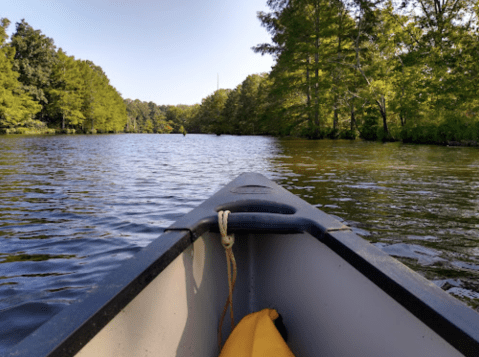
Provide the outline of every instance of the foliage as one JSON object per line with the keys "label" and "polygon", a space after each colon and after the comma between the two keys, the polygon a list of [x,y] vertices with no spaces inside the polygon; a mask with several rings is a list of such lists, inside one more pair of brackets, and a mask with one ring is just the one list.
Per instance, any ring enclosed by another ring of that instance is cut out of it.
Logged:
{"label": "foliage", "polygon": [[261,44],[253,48],[255,52],[272,55],[277,61],[268,77],[270,82],[267,102],[262,104],[269,114],[262,118],[264,128],[276,135],[298,134],[312,138],[329,137],[355,138],[358,134],[366,140],[402,140],[410,142],[445,143],[453,141],[475,141],[478,136],[479,109],[477,95],[478,60],[479,56],[478,11],[477,3],[471,0],[440,2],[429,0],[406,0],[395,6],[392,1],[344,0],[269,0],[270,13],[259,12],[258,18],[271,35],[271,43]]}
{"label": "foliage", "polygon": [[48,129],[47,125],[61,132],[72,130],[78,132],[187,133],[206,133],[244,135],[296,135],[311,138],[362,138],[368,140],[400,140],[417,143],[476,143],[479,139],[479,98],[478,94],[479,54],[478,5],[474,0],[454,0],[443,2],[428,0],[404,0],[401,4],[388,0],[267,0],[270,12],[260,12],[257,17],[271,36],[271,43],[258,44],[252,50],[263,55],[272,55],[276,61],[270,73],[248,75],[235,89],[219,89],[195,105],[158,105],[154,103],[122,98],[101,68],[89,60],[79,60],[67,55],[62,49],[56,50],[53,40],[31,27],[23,20],[17,24],[9,44],[6,32],[9,21],[3,18],[0,31],[0,129],[5,132]]}
{"label": "foliage", "polygon": [[82,111],[82,97],[83,83],[80,71],[80,62],[75,61],[74,57],[67,56],[65,52],[61,48],[57,55],[57,60],[52,70],[52,84],[48,91],[50,95],[51,101],[48,106],[48,111],[53,122],[57,122],[54,118],[61,117],[61,128],[65,130],[65,125],[77,126],[83,122],[85,117]]}
{"label": "foliage", "polygon": [[222,115],[230,90],[220,89],[203,99],[196,116],[195,121],[200,123],[200,131],[208,133],[213,133],[220,135],[226,132],[227,121],[223,115]]}
{"label": "foliage", "polygon": [[[179,133],[186,133],[187,129],[192,125],[191,121],[198,106],[192,106],[182,105],[172,106],[158,105],[152,102],[143,102],[137,99],[136,100],[126,99],[125,102],[127,113],[127,120],[126,131],[133,133],[168,133],[172,132]],[[199,130],[194,130],[192,131],[199,132]]]}
{"label": "foliage", "polygon": [[0,128],[14,128],[23,125],[37,113],[40,111],[40,105],[33,101],[31,97],[22,89],[22,85],[18,80],[19,74],[13,70],[13,61],[15,54],[15,49],[6,44],[7,38],[6,30],[9,24],[8,19],[1,19],[0,34]]}
{"label": "foliage", "polygon": [[85,118],[82,123],[82,129],[91,131],[96,130],[100,132],[117,132],[123,130],[127,122],[127,116],[126,107],[120,94],[109,84],[109,80],[103,70],[90,61],[81,61],[79,63],[83,81],[81,88],[80,94],[82,98],[82,111]]}
{"label": "foliage", "polygon": [[[61,127],[61,131],[69,133],[78,131],[91,132],[116,132],[123,131],[127,122],[126,106],[120,94],[110,85],[109,80],[101,68],[89,61],[76,60],[73,56],[68,56],[62,49],[56,50],[53,40],[32,27],[24,20],[16,24],[16,30],[8,44],[6,30],[10,22],[3,18],[0,31],[0,127],[14,129],[18,133],[54,133],[56,128]],[[47,125],[54,128],[49,129]]]}
{"label": "foliage", "polygon": [[51,38],[46,37],[40,30],[34,30],[24,19],[16,25],[16,31],[12,36],[10,45],[15,49],[13,65],[13,69],[20,74],[19,80],[22,84],[23,89],[42,105],[42,112],[49,100],[47,94],[47,90],[50,85],[52,69],[57,60],[54,42]]}

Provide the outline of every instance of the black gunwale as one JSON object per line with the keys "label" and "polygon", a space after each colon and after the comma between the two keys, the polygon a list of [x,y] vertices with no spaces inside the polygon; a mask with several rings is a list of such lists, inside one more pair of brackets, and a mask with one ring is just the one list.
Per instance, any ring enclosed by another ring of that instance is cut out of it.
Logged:
{"label": "black gunwale", "polygon": [[[280,233],[307,232],[326,245],[458,350],[466,356],[479,356],[479,314],[368,242],[358,236],[336,219],[315,208],[263,176],[258,174],[249,173],[241,175],[195,209],[181,218],[171,226],[158,238],[110,274],[84,298],[60,312],[7,352],[4,356],[62,356],[75,354],[178,256],[191,244],[206,231],[217,231],[217,211],[225,207],[232,210],[228,223],[228,231],[276,232]],[[265,212],[258,212],[258,207],[267,202]],[[253,189],[237,189],[242,187],[256,187]],[[288,208],[282,215],[285,207],[292,207],[294,213]]]}

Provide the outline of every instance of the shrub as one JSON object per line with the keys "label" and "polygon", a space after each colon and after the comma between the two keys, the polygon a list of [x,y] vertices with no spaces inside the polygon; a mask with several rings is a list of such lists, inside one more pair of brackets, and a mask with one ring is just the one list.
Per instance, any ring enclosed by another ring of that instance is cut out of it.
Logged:
{"label": "shrub", "polygon": [[357,138],[357,134],[355,130],[342,130],[341,132],[340,130],[339,137],[341,139],[346,139],[353,140]]}
{"label": "shrub", "polygon": [[340,137],[340,133],[338,129],[329,129],[326,133],[326,137],[327,137],[331,139],[338,139]]}
{"label": "shrub", "polygon": [[14,134],[16,133],[16,129],[12,128],[1,128],[0,130],[0,134],[4,134],[8,135],[10,134]]}
{"label": "shrub", "polygon": [[22,124],[24,124],[26,128],[30,128],[34,130],[35,131],[41,131],[46,128],[46,123],[45,123],[41,121],[32,119],[29,119]]}
{"label": "shrub", "polygon": [[20,127],[16,129],[16,134],[27,134],[29,133],[29,129],[24,127]]}
{"label": "shrub", "polygon": [[364,118],[362,125],[360,125],[360,135],[362,139],[373,141],[378,140],[378,134],[379,130],[382,130],[382,126],[381,128],[378,123],[378,119],[375,115],[371,114],[367,114]]}

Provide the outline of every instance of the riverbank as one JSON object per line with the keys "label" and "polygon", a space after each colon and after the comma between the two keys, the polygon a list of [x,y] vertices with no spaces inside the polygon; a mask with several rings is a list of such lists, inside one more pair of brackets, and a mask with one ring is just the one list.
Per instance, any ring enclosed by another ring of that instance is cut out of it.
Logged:
{"label": "riverbank", "polygon": [[38,129],[19,127],[21,128],[4,128],[0,129],[0,135],[11,135],[15,134],[20,135],[49,135],[56,134],[56,133],[55,129],[48,129],[50,128],[42,129]]}
{"label": "riverbank", "polygon": [[[96,129],[85,131],[78,131],[74,129],[44,129],[40,130],[27,128],[15,128],[13,129],[0,129],[0,135],[71,135],[78,134],[76,135],[109,134],[160,134],[158,133],[124,132],[103,132],[95,130]],[[479,147],[479,141],[473,140],[455,140],[443,141],[401,140],[390,139],[386,142],[400,142],[405,144],[428,145],[432,145],[458,147]],[[298,136],[291,136],[279,137],[288,140],[302,140],[306,139],[314,141],[317,140],[344,140],[357,141],[380,142],[385,140],[370,140],[352,135],[339,135],[335,136],[327,135],[327,136],[313,139],[308,137]],[[255,135],[258,136],[272,136],[270,135]],[[211,135],[209,134],[199,134],[202,135]]]}
{"label": "riverbank", "polygon": [[0,129],[0,135],[62,135],[66,134],[70,135],[77,134],[113,134],[124,133],[122,132],[104,132],[98,131],[94,129],[86,131],[84,131],[73,129],[57,129],[53,128],[37,129],[20,127],[22,128],[18,128]]}

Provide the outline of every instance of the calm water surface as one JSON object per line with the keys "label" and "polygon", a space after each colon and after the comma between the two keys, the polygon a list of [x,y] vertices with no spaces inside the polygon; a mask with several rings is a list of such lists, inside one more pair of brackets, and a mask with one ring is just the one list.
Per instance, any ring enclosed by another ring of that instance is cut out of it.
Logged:
{"label": "calm water surface", "polygon": [[221,187],[244,171],[256,171],[264,174],[314,205],[346,222],[359,234],[474,308],[479,301],[479,150],[475,148],[457,148],[341,141],[278,140],[274,138],[195,135],[97,135],[99,136],[0,137],[0,351],[17,342],[63,308],[96,286],[105,275],[154,239],[170,224],[209,197]]}
{"label": "calm water surface", "polygon": [[388,143],[337,141],[297,141],[280,141],[281,153],[273,161],[276,170],[283,173],[277,180],[283,186],[317,207],[345,221],[360,235],[474,308],[479,306],[479,149],[472,148],[406,145],[398,143]]}
{"label": "calm water surface", "polygon": [[161,234],[163,230],[180,217],[195,207],[244,171],[258,171],[270,177],[274,169],[271,160],[279,153],[277,144],[273,138],[186,135],[97,135],[99,136],[0,137],[0,351],[15,343],[64,307],[92,289],[105,275]]}

